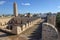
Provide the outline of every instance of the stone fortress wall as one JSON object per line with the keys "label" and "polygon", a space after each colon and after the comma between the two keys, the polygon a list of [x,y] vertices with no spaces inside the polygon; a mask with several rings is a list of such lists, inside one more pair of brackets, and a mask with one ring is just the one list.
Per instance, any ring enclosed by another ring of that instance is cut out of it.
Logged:
{"label": "stone fortress wall", "polygon": [[1,29],[9,33],[15,34],[19,34],[31,27],[32,27],[40,21],[41,21],[41,18],[38,18],[34,20],[24,24],[21,26],[20,25],[16,26],[13,25],[11,30],[7,29],[7,25],[9,27],[8,23],[12,18],[13,17],[8,18],[10,17],[2,17],[4,18],[0,18],[0,29]]}
{"label": "stone fortress wall", "polygon": [[12,32],[14,34],[19,34],[31,27],[32,27],[40,21],[41,21],[41,18],[39,18],[35,20],[28,23],[22,25],[22,27],[20,26],[15,26],[13,27]]}

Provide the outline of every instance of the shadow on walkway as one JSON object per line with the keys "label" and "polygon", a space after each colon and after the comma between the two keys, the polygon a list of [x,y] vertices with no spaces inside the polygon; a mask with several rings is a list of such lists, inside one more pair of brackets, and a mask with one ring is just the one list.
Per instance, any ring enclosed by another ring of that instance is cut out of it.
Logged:
{"label": "shadow on walkway", "polygon": [[4,31],[0,30],[0,37],[2,37],[13,36],[15,34],[5,33]]}
{"label": "shadow on walkway", "polygon": [[42,38],[42,23],[36,25],[40,25],[36,27],[38,28],[34,31],[33,32],[32,34],[31,32],[31,36],[28,36],[29,40],[41,40]]}
{"label": "shadow on walkway", "polygon": [[0,37],[2,37],[13,36],[10,34],[4,34],[0,35]]}

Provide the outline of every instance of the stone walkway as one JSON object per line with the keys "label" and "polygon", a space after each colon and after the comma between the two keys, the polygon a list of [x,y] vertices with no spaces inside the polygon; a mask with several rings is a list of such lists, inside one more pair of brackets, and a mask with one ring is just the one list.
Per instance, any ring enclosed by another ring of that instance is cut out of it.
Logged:
{"label": "stone walkway", "polygon": [[[25,35],[26,36],[28,40],[40,40],[42,36],[42,25],[41,27],[42,24],[43,23],[39,24],[36,24],[34,28],[29,29],[29,32],[28,30],[25,32],[20,35]],[[27,32],[27,33],[26,34],[26,32]]]}
{"label": "stone walkway", "polygon": [[59,35],[58,40],[60,40],[60,31],[58,35],[58,37]]}

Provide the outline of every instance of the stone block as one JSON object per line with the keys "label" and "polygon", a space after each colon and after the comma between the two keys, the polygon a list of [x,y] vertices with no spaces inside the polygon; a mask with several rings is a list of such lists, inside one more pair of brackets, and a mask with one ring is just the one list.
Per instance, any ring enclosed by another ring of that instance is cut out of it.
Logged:
{"label": "stone block", "polygon": [[29,22],[29,25],[31,25],[31,22]]}
{"label": "stone block", "polygon": [[18,26],[17,29],[17,34],[20,34],[22,32],[21,27]]}
{"label": "stone block", "polygon": [[17,34],[17,27],[15,26],[13,26],[12,31],[13,34]]}
{"label": "stone block", "polygon": [[26,29],[25,25],[22,25],[23,29],[23,31]]}
{"label": "stone block", "polygon": [[21,27],[19,26],[14,26],[12,30],[12,33],[15,34],[19,34],[23,31],[21,31]]}
{"label": "stone block", "polygon": [[26,28],[28,28],[28,23],[26,23]]}

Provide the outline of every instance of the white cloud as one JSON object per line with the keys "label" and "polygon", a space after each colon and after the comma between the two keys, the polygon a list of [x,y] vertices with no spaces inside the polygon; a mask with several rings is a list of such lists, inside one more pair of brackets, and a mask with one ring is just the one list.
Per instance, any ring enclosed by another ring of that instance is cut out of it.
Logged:
{"label": "white cloud", "polygon": [[60,8],[60,6],[56,6],[59,8]]}
{"label": "white cloud", "polygon": [[0,1],[0,5],[4,4],[6,1]]}
{"label": "white cloud", "polygon": [[28,6],[32,4],[29,3],[22,3],[22,5]]}

